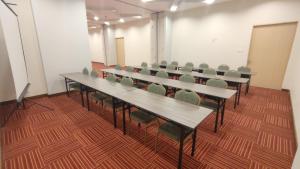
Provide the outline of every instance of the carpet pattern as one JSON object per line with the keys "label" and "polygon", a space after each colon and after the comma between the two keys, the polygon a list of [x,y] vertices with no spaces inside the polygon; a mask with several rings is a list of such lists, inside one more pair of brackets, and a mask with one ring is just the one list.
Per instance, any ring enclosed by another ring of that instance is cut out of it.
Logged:
{"label": "carpet pattern", "polygon": [[[2,167],[6,169],[110,169],[153,169],[157,168],[168,169],[177,168],[178,149],[179,145],[165,136],[159,136],[158,153],[154,152],[156,126],[149,127],[146,139],[143,139],[144,130],[143,125],[140,129],[136,123],[130,123],[131,130],[129,134],[124,136],[121,129],[121,113],[118,113],[118,129],[113,128],[112,112],[108,105],[105,113],[101,114],[101,106],[92,101],[90,111],[80,105],[80,95],[76,92],[72,92],[70,97],[64,95],[34,99],[38,103],[46,105],[54,109],[54,112],[29,102],[26,110],[17,110],[11,117],[1,132],[2,137],[3,157]],[[219,169],[223,168],[230,169],[286,169],[290,168],[294,157],[296,148],[289,94],[285,92],[252,87],[248,96],[242,95],[240,104],[237,109],[233,109],[233,98],[227,102],[224,125],[219,127],[218,133],[213,132],[215,114],[212,114],[201,123],[198,129],[195,157],[190,157],[191,147],[191,141],[186,142],[184,148],[183,167],[189,169]]]}

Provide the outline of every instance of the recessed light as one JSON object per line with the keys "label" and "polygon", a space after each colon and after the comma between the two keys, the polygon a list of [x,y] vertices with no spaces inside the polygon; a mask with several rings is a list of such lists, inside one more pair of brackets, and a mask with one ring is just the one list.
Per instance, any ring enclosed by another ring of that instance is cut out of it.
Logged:
{"label": "recessed light", "polygon": [[172,5],[170,9],[171,12],[175,12],[177,10],[178,6],[176,5]]}
{"label": "recessed light", "polygon": [[94,20],[97,21],[99,20],[99,17],[98,16],[94,16]]}
{"label": "recessed light", "polygon": [[98,28],[96,26],[92,26],[88,28],[94,29]]}
{"label": "recessed light", "polygon": [[110,22],[106,21],[103,23],[108,26],[110,25]]}
{"label": "recessed light", "polygon": [[205,0],[202,2],[209,5],[214,3],[216,1],[214,0]]}
{"label": "recessed light", "polygon": [[122,17],[121,19],[120,17],[119,22],[124,23],[125,21]]}
{"label": "recessed light", "polygon": [[154,0],[140,0],[144,3],[145,3],[149,2]]}
{"label": "recessed light", "polygon": [[136,15],[138,16],[133,16],[134,18],[141,19],[143,17],[140,15]]}

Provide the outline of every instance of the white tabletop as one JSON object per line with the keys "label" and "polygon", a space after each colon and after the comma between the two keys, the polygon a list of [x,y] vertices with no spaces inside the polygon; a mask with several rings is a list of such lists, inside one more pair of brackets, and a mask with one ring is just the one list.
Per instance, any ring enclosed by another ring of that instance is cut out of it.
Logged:
{"label": "white tabletop", "polygon": [[216,97],[224,99],[228,99],[234,95],[235,95],[236,91],[237,90],[226,89],[214,87],[209,86],[195,83],[191,83],[183,82],[178,80],[161,78],[159,77],[148,75],[144,75],[139,73],[133,72],[128,72],[123,70],[109,69],[102,69],[104,72],[133,78],[134,79],[155,83],[161,84],[167,86],[181,89],[185,89],[189,90],[194,91],[197,93],[199,93]]}
{"label": "white tabletop", "polygon": [[82,84],[91,88],[98,91],[102,92],[119,99],[136,106],[153,113],[158,116],[167,119],[184,126],[194,129],[211,113],[213,112],[213,110],[191,104],[168,97],[155,94],[137,88],[124,86],[118,83],[114,82],[110,82],[104,79],[98,78],[94,78],[88,75],[85,75],[81,73],[69,73],[67,74],[62,74],[61,76]]}

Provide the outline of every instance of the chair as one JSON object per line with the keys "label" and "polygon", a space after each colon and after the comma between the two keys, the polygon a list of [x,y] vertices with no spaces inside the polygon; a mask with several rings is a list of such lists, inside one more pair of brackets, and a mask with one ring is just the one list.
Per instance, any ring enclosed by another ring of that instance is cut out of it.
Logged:
{"label": "chair", "polygon": [[[139,124],[141,124],[145,125],[145,127],[144,140],[146,137],[148,127],[155,123],[152,122],[157,122],[157,123],[159,127],[159,121],[157,117],[153,115],[146,111],[142,110],[136,110],[138,111],[133,111],[130,115],[130,124],[131,122],[131,121],[135,121]],[[147,90],[152,93],[160,95],[164,95],[166,94],[166,90],[162,85],[158,84],[155,84],[153,83],[149,85],[148,86]],[[130,129],[129,127],[129,131],[128,131],[129,133]],[[130,127],[130,125],[128,126]]]}
{"label": "chair", "polygon": [[123,84],[121,85],[132,87],[134,84],[133,80],[131,78],[127,77],[123,77],[120,82],[120,84]]}
{"label": "chair", "polygon": [[227,72],[223,75],[229,77],[240,78],[241,77],[241,73],[239,71],[231,70]]}
{"label": "chair", "polygon": [[192,62],[187,62],[185,66],[188,67],[192,67],[193,69],[194,65]]}
{"label": "chair", "polygon": [[154,69],[159,69],[160,68],[159,64],[155,63],[154,63],[150,66]]}
{"label": "chair", "polygon": [[180,70],[184,72],[192,72],[193,68],[194,67],[187,66],[185,66],[180,69]]}
{"label": "chair", "polygon": [[[93,91],[92,98],[93,99],[96,101],[96,105],[98,102],[102,102],[101,103],[103,109],[103,102],[105,98],[106,100],[109,96],[101,92],[97,91]],[[92,77],[97,78],[98,78],[99,75],[97,71],[93,70],[92,69],[91,75]],[[107,75],[107,79],[110,75],[111,77],[111,73],[108,77]]]}
{"label": "chair", "polygon": [[118,64],[117,65],[116,64],[114,68],[117,70],[121,70],[122,68],[122,66]]}
{"label": "chair", "polygon": [[150,70],[149,70],[145,68],[143,68],[140,72],[141,74],[146,75],[150,75],[151,74]]}
{"label": "chair", "polygon": [[142,62],[141,67],[144,67],[142,68],[147,67],[148,67],[148,64],[146,62]]}
{"label": "chair", "polygon": [[110,82],[116,82],[117,81],[117,77],[116,76],[112,74],[108,74],[108,77],[107,75],[106,80],[108,80]]}
{"label": "chair", "polygon": [[238,68],[238,71],[242,73],[250,73],[251,71],[252,70],[248,67],[242,66]]}
{"label": "chair", "polygon": [[[220,98],[211,96],[205,96],[205,98],[200,104],[201,106],[214,110],[217,114],[216,113],[215,127],[214,131],[217,132],[218,121],[219,117],[219,112],[221,108],[222,116],[222,120],[223,122],[224,112],[224,107],[225,103],[224,100],[220,100]],[[210,86],[218,88],[222,88],[226,89],[228,86],[227,82],[223,80],[219,79],[209,79],[206,83],[207,86]]]}
{"label": "chair", "polygon": [[[178,142],[180,141],[180,131],[181,131],[180,127],[171,122],[167,122],[159,126],[156,136],[155,145],[155,151],[157,152],[158,137],[160,133],[165,135],[174,140]],[[185,90],[181,90],[175,93],[175,99],[192,104],[197,105],[199,105],[201,101],[201,98],[194,92]],[[184,136],[185,136],[184,140],[185,142],[190,135],[195,131],[191,129],[186,127],[185,126],[184,132],[185,130]],[[193,156],[193,152],[192,150],[192,154]]]}
{"label": "chair", "polygon": [[[71,89],[75,90],[80,91],[80,83],[75,82],[71,82],[68,84],[69,88],[70,89]],[[82,72],[84,75],[88,75],[89,74],[89,70],[85,67],[82,71]]]}
{"label": "chair", "polygon": [[209,67],[209,65],[205,63],[203,63],[199,65],[199,68],[203,70],[210,68]]}
{"label": "chair", "polygon": [[167,61],[163,60],[162,62],[161,60],[161,65],[163,66],[167,66]]}
{"label": "chair", "polygon": [[207,68],[209,69],[205,69],[203,72],[203,74],[210,75],[217,75],[217,74],[216,70],[212,68]]}
{"label": "chair", "polygon": [[126,66],[125,70],[129,72],[134,72],[134,67],[130,66]]}
{"label": "chair", "polygon": [[169,65],[165,68],[168,70],[176,70],[176,66],[172,64]]}
{"label": "chair", "polygon": [[173,66],[178,67],[178,62],[177,61],[173,61],[172,60],[171,65],[175,65]]}
{"label": "chair", "polygon": [[169,78],[169,76],[167,72],[162,70],[161,70],[157,72],[155,76],[162,78],[167,78],[165,79]]}
{"label": "chair", "polygon": [[231,68],[227,65],[225,64],[221,64],[223,65],[218,66],[218,70],[227,71]]}
{"label": "chair", "polygon": [[93,69],[90,74],[92,77],[97,78],[99,75],[99,73],[94,69]]}
{"label": "chair", "polygon": [[241,72],[241,77],[243,78],[247,78],[250,80],[247,82],[246,91],[245,89],[245,94],[247,94],[249,90],[250,84],[251,74],[242,74],[245,73],[251,73],[251,69],[250,68],[245,66],[242,66],[238,68],[238,71]]}
{"label": "chair", "polygon": [[195,83],[196,81],[194,77],[192,75],[188,74],[183,74],[185,75],[181,75],[179,78],[179,82],[180,81],[191,83]]}
{"label": "chair", "polygon": [[[148,82],[147,81],[143,81],[139,80],[138,82],[137,80],[137,87],[140,88],[145,88],[148,84]],[[151,75],[151,71],[145,68],[144,68],[138,73],[145,75]]]}

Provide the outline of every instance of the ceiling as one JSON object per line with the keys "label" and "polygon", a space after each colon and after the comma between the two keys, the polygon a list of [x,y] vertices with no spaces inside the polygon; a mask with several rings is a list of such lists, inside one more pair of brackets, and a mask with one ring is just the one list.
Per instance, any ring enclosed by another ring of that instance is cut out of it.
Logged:
{"label": "ceiling", "polygon": [[[108,21],[112,24],[115,24],[119,23],[119,19],[122,18],[126,21],[130,21],[139,19],[135,16],[149,17],[150,14],[164,11],[169,11],[172,4],[179,3],[178,7],[178,11],[204,6],[208,5],[201,2],[204,0],[153,0],[150,2],[143,2],[140,0],[86,0],[87,15],[89,27],[93,27],[98,26],[102,24],[106,21]],[[231,0],[215,0],[215,4],[225,2]],[[94,16],[100,17],[98,21],[93,20]]]}

